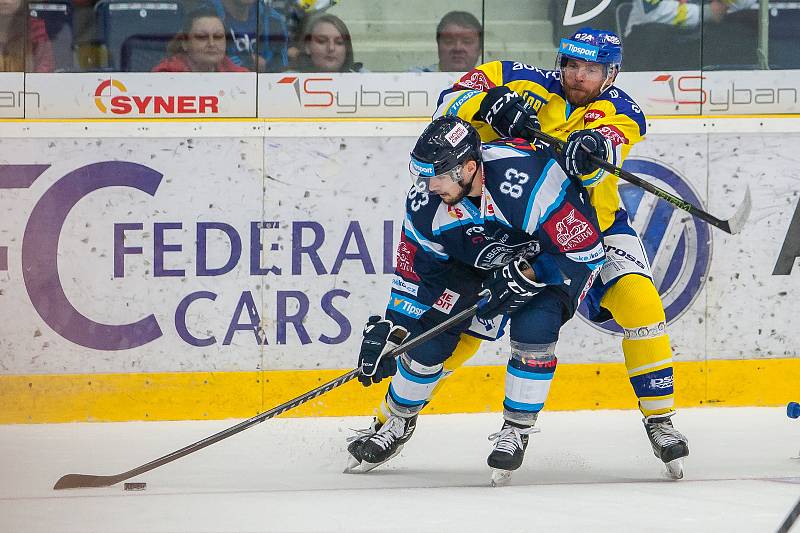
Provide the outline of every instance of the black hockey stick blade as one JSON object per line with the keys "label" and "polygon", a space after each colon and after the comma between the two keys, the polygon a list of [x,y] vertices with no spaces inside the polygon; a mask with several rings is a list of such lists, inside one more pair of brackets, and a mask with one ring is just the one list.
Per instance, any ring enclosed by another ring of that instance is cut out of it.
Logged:
{"label": "black hockey stick blade", "polygon": [[[740,232],[747,220],[751,209],[751,199],[749,186],[747,186],[744,199],[732,217],[726,220],[720,219],[712,215],[677,196],[670,193],[645,180],[634,174],[593,155],[590,156],[591,161],[608,172],[624,180],[649,192],[678,208],[683,210],[700,219],[730,234],[735,234]],[[527,130],[536,138],[552,146],[559,151],[563,150],[564,142],[558,139],[533,128]]]}
{"label": "black hockey stick blade", "polygon": [[[103,476],[83,474],[65,474],[55,484],[53,490],[82,488],[108,487],[159,467],[234,435],[266,420],[275,417],[350,381],[359,375],[360,369],[354,369],[343,375],[280,405],[194,443],[131,470],[115,475]],[[482,293],[480,301],[450,318],[402,344],[387,354],[387,356],[396,357],[411,350],[457,324],[474,316],[479,306],[488,301],[488,295]]]}
{"label": "black hockey stick blade", "polygon": [[54,486],[54,490],[77,488],[90,488],[111,486],[124,480],[130,478],[124,474],[114,476],[101,476],[78,474],[68,474],[61,477]]}

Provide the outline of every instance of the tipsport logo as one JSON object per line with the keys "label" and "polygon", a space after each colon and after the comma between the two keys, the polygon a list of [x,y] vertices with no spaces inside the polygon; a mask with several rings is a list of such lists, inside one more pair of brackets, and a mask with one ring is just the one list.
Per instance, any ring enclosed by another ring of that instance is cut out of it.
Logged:
{"label": "tipsport logo", "polygon": [[[663,302],[667,323],[674,322],[689,309],[705,284],[712,256],[712,235],[708,224],[694,217],[687,216],[684,212],[661,200],[654,201],[649,193],[638,187],[621,182],[619,189],[624,206],[640,235],[653,272],[654,282]],[[624,161],[623,168],[703,209],[700,196],[683,176],[661,162],[642,158],[631,158]],[[585,302],[579,307],[579,315],[592,326],[608,333],[623,334],[622,328],[613,320],[599,324],[589,321]],[[644,221],[643,226],[636,222]]]}
{"label": "tipsport logo", "polygon": [[562,39],[560,45],[560,52],[569,56],[588,61],[596,61],[599,53],[599,47],[583,42],[574,41],[567,39]]}

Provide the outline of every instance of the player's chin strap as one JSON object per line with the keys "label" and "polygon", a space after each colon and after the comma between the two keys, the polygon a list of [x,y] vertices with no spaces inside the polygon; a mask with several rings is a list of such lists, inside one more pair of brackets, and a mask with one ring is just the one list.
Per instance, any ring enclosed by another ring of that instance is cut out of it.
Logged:
{"label": "player's chin strap", "polygon": [[[745,197],[732,217],[724,220],[716,217],[677,196],[672,194],[641,178],[596,156],[589,154],[590,160],[599,167],[616,176],[655,195],[656,196],[702,220],[730,234],[736,234],[740,232],[747,221],[751,208],[751,196],[748,184],[745,190]],[[527,128],[531,136],[544,142],[554,147],[560,152],[564,147],[564,142],[541,131],[533,128]]]}
{"label": "player's chin strap", "polygon": [[620,67],[616,65],[613,65],[609,67],[607,65],[607,71],[606,78],[601,86],[599,94],[602,94],[612,86],[615,79],[616,74],[618,74],[620,70]]}

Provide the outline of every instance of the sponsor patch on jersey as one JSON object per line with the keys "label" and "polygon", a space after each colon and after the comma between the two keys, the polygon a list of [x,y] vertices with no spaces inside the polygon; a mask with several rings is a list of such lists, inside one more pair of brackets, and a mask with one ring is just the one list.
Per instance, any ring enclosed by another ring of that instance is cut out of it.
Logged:
{"label": "sponsor patch on jersey", "polygon": [[447,205],[447,211],[448,215],[452,218],[460,220],[466,217],[466,213],[457,205]]}
{"label": "sponsor patch on jersey", "polygon": [[450,314],[455,304],[461,295],[446,288],[444,291],[437,300],[432,307],[440,311],[445,314]]}
{"label": "sponsor patch on jersey", "polygon": [[396,260],[398,273],[404,278],[413,281],[420,281],[420,277],[414,270],[415,255],[417,251],[417,247],[406,239],[405,235],[403,235],[398,245]]}
{"label": "sponsor patch on jersey", "polygon": [[485,91],[496,86],[486,75],[483,71],[478,70],[474,70],[467,73],[456,83],[456,88],[462,88],[471,89],[479,91]]}
{"label": "sponsor patch on jersey", "polygon": [[564,206],[557,212],[550,217],[543,227],[552,240],[561,252],[568,252],[592,245],[598,241],[598,234],[582,213],[569,202],[565,202]]}
{"label": "sponsor patch on jersey", "polygon": [[449,115],[457,116],[458,112],[462,105],[474,96],[480,93],[474,90],[468,90],[457,99],[453,102],[447,110],[446,114]]}
{"label": "sponsor patch on jersey", "polygon": [[569,259],[577,262],[590,263],[595,261],[604,255],[604,247],[602,243],[598,243],[591,249],[587,251],[575,252],[569,252],[565,254]]}
{"label": "sponsor patch on jersey", "polygon": [[613,145],[627,144],[630,142],[625,135],[616,127],[612,125],[604,125],[597,129],[602,135],[611,141]]}
{"label": "sponsor patch on jersey", "polygon": [[389,309],[400,313],[415,319],[418,318],[431,308],[414,300],[392,292],[390,295]]}
{"label": "sponsor patch on jersey", "polygon": [[589,123],[602,118],[606,116],[606,115],[602,110],[592,109],[585,113],[584,118],[584,123],[588,125]]}
{"label": "sponsor patch on jersey", "polygon": [[393,278],[391,285],[393,289],[400,291],[405,292],[414,296],[418,295],[419,286],[413,283],[406,281],[401,278],[397,276]]}
{"label": "sponsor patch on jersey", "polygon": [[529,90],[524,90],[521,95],[527,102],[537,113],[543,106],[549,102],[545,98]]}
{"label": "sponsor patch on jersey", "polygon": [[458,145],[468,134],[468,130],[466,128],[463,124],[457,123],[449,132],[445,134],[446,140],[454,147]]}
{"label": "sponsor patch on jersey", "polygon": [[587,281],[578,298],[577,302],[578,306],[579,306],[586,296],[588,292],[592,287],[596,278],[601,270],[601,265],[593,269]]}

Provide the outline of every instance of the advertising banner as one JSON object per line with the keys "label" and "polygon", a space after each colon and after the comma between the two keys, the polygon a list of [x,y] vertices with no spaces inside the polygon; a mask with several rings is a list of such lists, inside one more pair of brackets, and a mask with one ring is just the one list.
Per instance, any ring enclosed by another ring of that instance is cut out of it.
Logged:
{"label": "advertising banner", "polygon": [[[216,73],[212,75],[197,73],[68,73],[46,74],[0,73],[0,118],[91,118],[113,119],[166,118],[235,118],[300,119],[318,118],[325,119],[388,119],[429,117],[435,109],[440,92],[452,85],[459,75],[452,73],[335,73],[321,74],[287,73],[282,74]],[[722,71],[628,72],[622,71],[614,84],[631,96],[648,116],[679,115],[755,115],[800,113],[800,71]],[[537,67],[524,65],[529,70]]]}
{"label": "advertising banner", "polygon": [[25,77],[26,90],[39,95],[35,102],[30,98],[26,100],[25,118],[92,118],[115,119],[162,118],[239,118],[254,117],[256,113],[256,73],[250,73],[113,73],[76,73],[42,74],[28,73]]}
{"label": "advertising banner", "polygon": [[303,118],[381,118],[430,116],[436,108],[437,100],[441,91],[450,86],[458,79],[459,74],[449,73],[328,73],[320,74],[287,73],[283,74],[259,74],[259,116],[266,118],[298,117]]}
{"label": "advertising banner", "polygon": [[[24,84],[24,73],[18,72],[0,72],[0,118],[23,118],[24,116],[26,94]],[[39,96],[34,93],[30,96],[34,100]]]}
{"label": "advertising banner", "polygon": [[[407,156],[414,138],[346,138],[194,139],[1,139],[4,162],[0,169],[0,255],[0,373],[12,374],[353,368],[363,325],[369,315],[384,312],[393,278],[393,263],[408,185]],[[730,216],[750,185],[754,208],[743,233],[732,236],[714,229],[633,186],[622,184],[622,200],[642,237],[666,310],[671,341],[679,360],[797,356],[798,348],[791,318],[800,314],[800,290],[793,265],[800,253],[797,191],[800,169],[786,156],[798,142],[798,135],[702,135],[654,136],[636,147],[624,167],[720,217]],[[614,324],[594,324],[579,315],[563,329],[557,352],[562,362],[620,361],[620,329]],[[508,355],[508,339],[486,344],[470,364],[501,364]]]}
{"label": "advertising banner", "polygon": [[752,115],[800,113],[800,71],[792,70],[770,71],[715,71],[637,72],[621,72],[615,84],[632,96],[648,116],[667,115]]}

